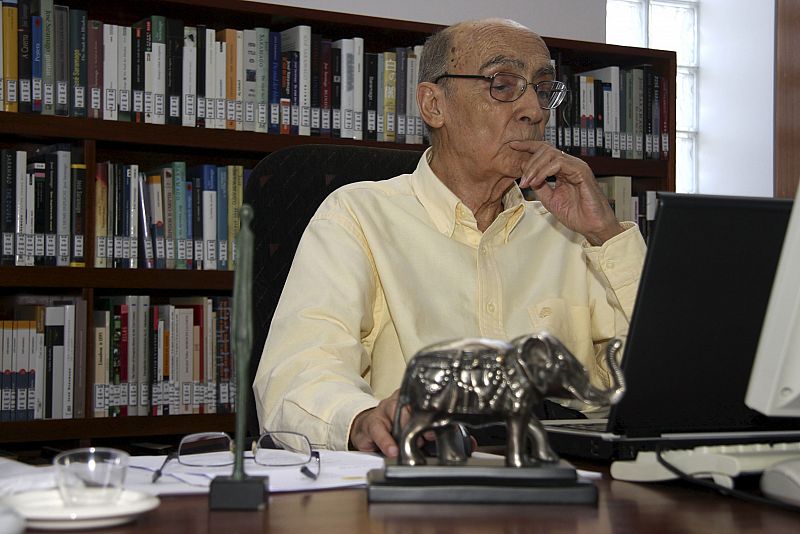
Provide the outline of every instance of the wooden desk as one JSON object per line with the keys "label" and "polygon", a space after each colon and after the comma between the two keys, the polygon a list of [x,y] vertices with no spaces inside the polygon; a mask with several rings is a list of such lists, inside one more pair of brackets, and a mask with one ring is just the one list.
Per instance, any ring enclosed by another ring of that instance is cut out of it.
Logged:
{"label": "wooden desk", "polygon": [[267,508],[260,512],[209,512],[206,496],[163,497],[160,507],[126,526],[92,532],[151,534],[211,533],[244,534],[257,532],[303,534],[379,534],[502,533],[549,532],[578,533],[640,533],[743,532],[800,532],[800,514],[743,502],[708,491],[679,484],[642,485],[604,479],[596,481],[600,494],[598,506],[498,505],[367,504],[365,489],[356,489],[272,495]]}

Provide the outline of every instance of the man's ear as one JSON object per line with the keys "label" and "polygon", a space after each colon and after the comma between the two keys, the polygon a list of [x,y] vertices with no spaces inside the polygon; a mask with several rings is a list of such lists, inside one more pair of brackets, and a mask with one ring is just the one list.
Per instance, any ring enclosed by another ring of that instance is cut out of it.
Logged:
{"label": "man's ear", "polygon": [[423,82],[418,84],[417,89],[417,102],[419,103],[420,115],[427,125],[431,128],[440,128],[444,123],[444,97],[442,89],[439,85],[428,82]]}

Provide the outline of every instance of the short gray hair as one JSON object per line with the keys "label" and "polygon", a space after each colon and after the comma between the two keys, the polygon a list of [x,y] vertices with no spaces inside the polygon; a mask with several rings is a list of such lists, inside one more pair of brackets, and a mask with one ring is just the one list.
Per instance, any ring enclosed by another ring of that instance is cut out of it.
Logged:
{"label": "short gray hair", "polygon": [[453,41],[453,34],[452,27],[448,27],[443,29],[427,38],[423,50],[421,58],[418,58],[419,64],[419,82],[429,82],[433,83],[437,78],[447,72],[448,57]]}

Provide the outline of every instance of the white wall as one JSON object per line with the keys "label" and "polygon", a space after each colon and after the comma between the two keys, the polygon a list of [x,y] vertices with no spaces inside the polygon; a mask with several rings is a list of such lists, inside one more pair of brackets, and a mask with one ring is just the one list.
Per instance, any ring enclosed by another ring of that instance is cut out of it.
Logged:
{"label": "white wall", "polygon": [[702,0],[699,15],[700,72],[698,97],[700,105],[698,167],[699,189],[700,193],[763,196],[773,196],[774,94],[774,28],[775,6],[774,0]]}
{"label": "white wall", "polygon": [[605,42],[605,0],[281,0],[250,0],[260,2],[396,19],[426,22],[446,25],[462,20],[490,17],[512,18],[544,36],[599,42]]}

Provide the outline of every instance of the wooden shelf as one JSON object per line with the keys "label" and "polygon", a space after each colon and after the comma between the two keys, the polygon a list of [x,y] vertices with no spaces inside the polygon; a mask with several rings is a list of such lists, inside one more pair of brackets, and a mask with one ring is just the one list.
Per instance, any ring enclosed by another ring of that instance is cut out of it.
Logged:
{"label": "wooden shelf", "polygon": [[204,415],[179,415],[148,417],[135,416],[114,418],[97,418],[46,420],[2,423],[3,433],[0,443],[21,443],[38,441],[150,436],[188,434],[193,432],[214,431],[233,432],[235,425],[235,414],[206,414]]}
{"label": "wooden shelf", "polygon": [[101,289],[135,290],[146,289],[165,289],[211,291],[230,291],[233,284],[233,271],[148,270],[144,269],[109,269],[62,267],[0,267],[0,276],[3,288],[19,288],[23,289],[32,287],[49,288],[80,288],[89,287]]}
{"label": "wooden shelf", "polygon": [[425,146],[327,137],[314,137],[291,135],[281,135],[220,129],[194,128],[170,125],[159,125],[89,119],[0,112],[0,137],[11,137],[51,144],[54,139],[63,141],[70,140],[92,140],[101,145],[112,143],[123,143],[127,145],[170,147],[180,147],[227,152],[248,152],[263,155],[282,148],[311,143],[334,144],[346,144],[364,146],[377,146],[409,150],[422,150]]}

